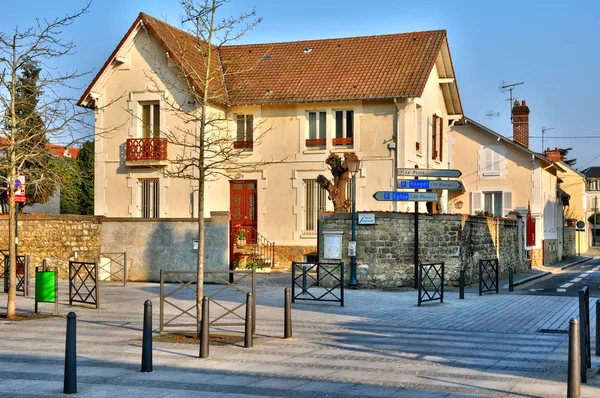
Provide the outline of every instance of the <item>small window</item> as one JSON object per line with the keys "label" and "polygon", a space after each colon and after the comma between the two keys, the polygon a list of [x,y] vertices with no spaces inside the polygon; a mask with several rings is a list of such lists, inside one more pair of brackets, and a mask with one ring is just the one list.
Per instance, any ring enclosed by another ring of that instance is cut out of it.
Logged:
{"label": "small window", "polygon": [[501,160],[499,151],[492,147],[484,148],[484,166],[483,175],[500,175]]}
{"label": "small window", "polygon": [[333,139],[333,146],[342,145],[353,145],[354,127],[354,112],[351,110],[344,110],[342,111],[335,111],[335,136]]}
{"label": "small window", "polygon": [[159,103],[143,103],[142,106],[142,138],[160,138],[160,110]]}
{"label": "small window", "polygon": [[423,110],[421,106],[417,104],[416,106],[415,119],[415,146],[416,152],[420,154],[422,150],[421,142],[423,127]]}
{"label": "small window", "polygon": [[305,198],[303,234],[317,235],[317,227],[319,212],[326,211],[326,202],[327,192],[318,184],[316,180],[310,179],[303,181]]}
{"label": "small window", "polygon": [[308,136],[306,139],[306,147],[324,147],[326,144],[326,128],[327,112],[308,112]]}
{"label": "small window", "polygon": [[141,218],[159,218],[159,179],[140,179],[141,191]]}
{"label": "small window", "polygon": [[234,143],[235,148],[247,149],[251,149],[253,145],[253,115],[235,115],[236,127],[236,140]]}
{"label": "small window", "polygon": [[434,114],[432,120],[432,159],[442,162],[443,146],[443,128],[444,130],[443,118],[440,117]]}
{"label": "small window", "polygon": [[491,214],[495,217],[502,217],[503,215],[502,192],[485,192],[484,195],[484,209],[487,214]]}

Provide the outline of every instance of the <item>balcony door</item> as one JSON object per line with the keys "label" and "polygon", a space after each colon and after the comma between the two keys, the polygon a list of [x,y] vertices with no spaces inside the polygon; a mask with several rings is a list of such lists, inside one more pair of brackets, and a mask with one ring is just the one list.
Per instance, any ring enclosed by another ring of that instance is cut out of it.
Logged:
{"label": "balcony door", "polygon": [[232,242],[234,242],[242,229],[246,231],[246,243],[256,243],[257,217],[257,184],[256,180],[245,180],[243,181],[230,181],[230,198]]}

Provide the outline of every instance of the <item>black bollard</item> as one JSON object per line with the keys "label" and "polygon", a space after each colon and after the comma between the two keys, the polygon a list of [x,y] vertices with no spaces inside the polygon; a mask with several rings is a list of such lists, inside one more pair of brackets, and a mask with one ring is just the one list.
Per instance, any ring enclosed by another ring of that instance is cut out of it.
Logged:
{"label": "black bollard", "polygon": [[144,319],[143,328],[142,351],[142,357],[141,372],[153,372],[152,353],[152,303],[150,300],[146,300],[144,304]]}
{"label": "black bollard", "polygon": [[596,302],[596,356],[600,356],[600,300],[599,298]]}
{"label": "black bollard", "polygon": [[308,265],[304,264],[302,268],[302,293],[300,294],[306,294],[307,288],[307,279]]}
{"label": "black bollard", "polygon": [[513,269],[512,265],[509,265],[509,291],[513,292],[514,291],[513,276]]}
{"label": "black bollard", "polygon": [[64,376],[64,382],[63,393],[68,394],[77,393],[76,359],[76,315],[74,312],[70,312],[67,316],[66,341]]}
{"label": "black bollard", "polygon": [[253,301],[252,293],[247,293],[246,308],[245,327],[244,344],[244,348],[253,348],[253,322],[252,299]]}
{"label": "black bollard", "polygon": [[209,298],[204,295],[202,302],[202,313],[201,324],[200,347],[200,358],[204,359],[209,357]]}
{"label": "black bollard", "polygon": [[464,269],[462,266],[460,270],[459,285],[460,285],[459,290],[459,299],[464,299],[464,282],[465,284],[464,277]]}
{"label": "black bollard", "polygon": [[284,294],[284,339],[292,339],[292,325],[291,306],[290,289],[285,287]]}
{"label": "black bollard", "polygon": [[571,318],[569,325],[569,340],[568,363],[568,375],[567,398],[581,398],[580,389],[581,380],[580,365],[579,334],[579,322],[577,318]]}

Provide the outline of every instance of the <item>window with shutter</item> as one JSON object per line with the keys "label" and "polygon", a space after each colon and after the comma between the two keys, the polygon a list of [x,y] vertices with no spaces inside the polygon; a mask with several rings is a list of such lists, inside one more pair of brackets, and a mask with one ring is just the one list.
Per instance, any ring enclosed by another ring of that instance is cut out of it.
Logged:
{"label": "window with shutter", "polygon": [[503,194],[503,205],[504,209],[503,210],[504,216],[506,216],[513,210],[512,199],[512,192],[508,191],[504,191]]}
{"label": "window with shutter", "polygon": [[483,210],[483,196],[481,192],[471,192],[471,214],[475,214],[478,212]]}
{"label": "window with shutter", "polygon": [[432,159],[436,160],[437,156],[437,115],[434,114],[432,120],[433,118],[432,127]]}

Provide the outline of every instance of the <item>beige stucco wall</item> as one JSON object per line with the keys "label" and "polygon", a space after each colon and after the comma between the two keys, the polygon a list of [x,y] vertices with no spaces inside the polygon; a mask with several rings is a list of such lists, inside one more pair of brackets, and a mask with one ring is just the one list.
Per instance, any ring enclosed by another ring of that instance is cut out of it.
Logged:
{"label": "beige stucco wall", "polygon": [[[330,152],[355,151],[363,163],[357,177],[357,210],[391,211],[395,209],[393,203],[375,201],[372,196],[378,190],[394,190],[394,152],[387,147],[394,142],[394,115],[396,108],[392,100],[242,106],[222,109],[214,105],[212,111],[225,113],[231,134],[235,133],[233,118],[237,114],[254,114],[255,138],[264,134],[244,162],[275,162],[271,165],[249,168],[240,167],[231,169],[227,176],[207,184],[204,216],[208,217],[213,211],[229,211],[229,179],[256,180],[258,185],[258,229],[261,234],[278,245],[315,246],[316,236],[302,234],[305,203],[302,180],[315,179],[320,174],[332,178],[324,162]],[[169,72],[169,62],[161,46],[142,29],[126,42],[119,54],[126,62],[122,65],[111,69],[100,78],[92,91],[100,94],[99,106],[112,104],[104,109],[96,112],[96,214],[111,217],[141,217],[138,178],[160,178],[160,216],[172,218],[196,217],[197,213],[195,185],[193,181],[166,177],[160,169],[147,167],[127,167],[125,150],[127,138],[141,137],[138,117],[138,101],[171,99],[175,102],[187,106],[188,99],[157,79],[152,70],[160,70],[177,83],[177,77]],[[448,168],[447,114],[435,67],[421,99],[397,99],[397,151],[398,167]],[[333,147],[331,139],[335,136],[334,125],[334,110],[354,110],[354,145],[350,147]],[[308,126],[307,115],[309,111],[327,111],[327,145],[325,149],[305,148]],[[431,123],[434,112],[444,118],[444,137],[442,162],[431,160]],[[417,103],[423,107],[422,156],[415,155],[415,111]],[[187,127],[161,103],[161,131]],[[169,158],[176,156],[177,149],[169,143]],[[101,134],[104,129],[113,129],[109,136]],[[411,209],[412,203],[397,210]]]}

